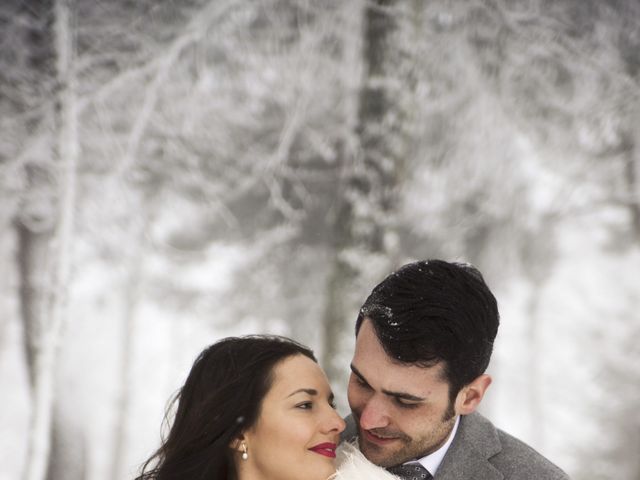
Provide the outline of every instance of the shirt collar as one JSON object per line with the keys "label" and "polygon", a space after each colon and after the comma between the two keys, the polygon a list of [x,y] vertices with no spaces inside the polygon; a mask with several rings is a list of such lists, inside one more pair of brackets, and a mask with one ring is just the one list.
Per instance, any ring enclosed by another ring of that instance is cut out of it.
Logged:
{"label": "shirt collar", "polygon": [[460,419],[457,415],[455,423],[447,440],[439,449],[419,459],[410,462],[406,462],[406,464],[415,463],[420,463],[434,477],[455,436],[457,431]]}

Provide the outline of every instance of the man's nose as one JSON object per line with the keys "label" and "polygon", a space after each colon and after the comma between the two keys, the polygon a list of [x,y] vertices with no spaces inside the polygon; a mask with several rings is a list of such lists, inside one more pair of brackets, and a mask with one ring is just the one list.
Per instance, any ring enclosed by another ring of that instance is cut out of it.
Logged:
{"label": "man's nose", "polygon": [[360,417],[360,427],[366,430],[369,430],[377,428],[386,428],[389,424],[389,417],[383,400],[374,395],[375,396],[370,397],[361,412]]}

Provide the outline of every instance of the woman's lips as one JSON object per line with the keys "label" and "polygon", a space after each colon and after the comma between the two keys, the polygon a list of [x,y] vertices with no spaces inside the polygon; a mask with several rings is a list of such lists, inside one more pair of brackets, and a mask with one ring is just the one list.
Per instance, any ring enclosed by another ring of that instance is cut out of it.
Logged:
{"label": "woman's lips", "polygon": [[335,458],[336,456],[335,449],[336,451],[337,445],[334,443],[330,443],[329,442],[325,443],[319,444],[309,449],[315,453],[331,458]]}

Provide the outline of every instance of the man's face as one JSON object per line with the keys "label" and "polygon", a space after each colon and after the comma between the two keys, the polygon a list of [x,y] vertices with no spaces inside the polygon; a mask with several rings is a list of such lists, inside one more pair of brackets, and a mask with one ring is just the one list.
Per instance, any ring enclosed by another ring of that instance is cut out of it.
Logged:
{"label": "man's face", "polygon": [[442,364],[427,368],[395,362],[386,354],[376,335],[370,320],[365,318],[358,333],[348,388],[348,400],[358,427],[360,447],[364,455],[375,464],[385,467],[394,466],[415,458],[420,458],[436,450],[445,443],[455,423],[455,416],[451,416],[448,383],[442,378]]}

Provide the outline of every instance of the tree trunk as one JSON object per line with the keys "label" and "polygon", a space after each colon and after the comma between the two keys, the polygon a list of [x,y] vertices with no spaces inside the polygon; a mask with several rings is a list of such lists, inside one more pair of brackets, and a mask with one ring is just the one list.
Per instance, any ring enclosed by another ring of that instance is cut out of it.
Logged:
{"label": "tree trunk", "polygon": [[544,444],[544,409],[542,403],[544,396],[541,391],[543,384],[541,377],[541,341],[540,336],[542,329],[540,323],[539,307],[542,296],[541,293],[542,281],[532,280],[530,284],[531,288],[527,303],[527,322],[526,339],[528,343],[526,354],[526,374],[529,387],[528,395],[529,403],[529,421],[531,444],[538,449],[542,449]]}
{"label": "tree trunk", "polygon": [[74,416],[75,411],[67,406],[56,402],[52,416],[51,437],[51,445],[47,473],[47,480],[82,480],[86,478],[87,456],[87,443],[83,430],[82,421]]}
{"label": "tree trunk", "polygon": [[[49,245],[55,229],[57,200],[55,190],[54,167],[50,158],[28,158],[24,165],[25,187],[15,224],[18,245],[16,258],[19,276],[19,304],[23,322],[25,359],[32,389],[35,384],[36,359],[43,328],[43,315],[46,310],[46,299],[48,295],[46,278],[49,261]],[[53,5],[51,1],[25,1],[19,13],[24,25],[24,36],[28,51],[26,77],[33,91],[45,90],[51,79],[54,58],[53,41],[54,36],[51,23]],[[30,115],[26,126],[30,135],[37,135],[39,126],[47,123],[46,112],[41,116]],[[22,115],[27,116],[29,106],[26,100]]]}
{"label": "tree trunk", "polygon": [[375,270],[387,271],[389,267],[388,236],[391,230],[390,215],[394,210],[396,177],[400,167],[404,142],[398,127],[402,113],[398,95],[403,79],[398,78],[397,63],[401,57],[399,43],[394,36],[398,28],[398,2],[378,0],[367,3],[364,9],[362,48],[363,77],[359,92],[355,125],[355,138],[347,136],[339,149],[341,163],[345,166],[341,188],[332,227],[334,256],[328,279],[324,319],[325,331],[323,350],[323,364],[330,379],[339,380],[345,371],[344,363],[339,357],[345,332],[350,330],[358,305],[365,298],[358,298],[372,285],[366,285]]}
{"label": "tree trunk", "polygon": [[120,350],[119,368],[120,380],[118,384],[115,427],[113,442],[113,458],[110,479],[126,478],[125,471],[129,420],[134,382],[133,374],[134,342],[136,335],[135,317],[143,279],[144,255],[146,248],[146,232],[151,220],[148,207],[152,201],[146,195],[142,200],[140,219],[132,219],[132,228],[128,236],[131,240],[131,250],[129,254],[130,263],[127,278],[124,284],[124,305],[120,335]]}
{"label": "tree trunk", "polygon": [[638,186],[639,163],[637,159],[638,153],[636,153],[639,149],[635,148],[635,142],[630,139],[627,148],[624,152],[624,168],[627,191],[627,202],[630,218],[631,229],[635,242],[640,244],[640,189]]}
{"label": "tree trunk", "polygon": [[[544,397],[545,380],[543,376],[543,341],[542,334],[545,330],[544,318],[541,314],[541,302],[544,297],[544,286],[553,273],[553,269],[558,255],[555,241],[558,217],[554,212],[549,212],[541,218],[539,228],[528,236],[528,240],[522,253],[525,275],[530,288],[526,307],[527,321],[526,337],[527,345],[525,355],[526,360],[525,375],[528,385],[528,396],[530,436],[533,445],[539,449],[544,448],[545,436],[545,414]],[[540,242],[539,238],[544,238],[545,242]]]}
{"label": "tree trunk", "polygon": [[[18,265],[20,311],[22,316],[25,358],[31,387],[32,407],[25,479],[41,478],[44,474],[49,446],[49,430],[43,426],[48,421],[46,408],[42,409],[41,405],[50,403],[49,379],[41,372],[43,361],[42,357],[46,333],[46,322],[49,294],[48,277],[51,239],[55,228],[55,208],[56,202],[52,163],[49,158],[31,159],[25,166],[26,189],[16,221],[17,240],[18,244],[16,261]],[[47,84],[53,56],[52,45],[53,34],[49,22],[52,13],[52,4],[48,2],[25,2],[21,14],[24,18],[27,31],[29,79],[34,83]],[[39,124],[33,119],[27,126],[31,134],[36,135]]]}
{"label": "tree trunk", "polygon": [[50,453],[52,416],[54,401],[54,385],[56,366],[56,355],[65,322],[64,310],[70,271],[70,245],[72,240],[75,200],[76,167],[78,152],[77,116],[75,93],[75,84],[73,72],[73,43],[70,0],[56,0],[53,8],[57,90],[55,94],[56,112],[56,135],[55,162],[60,202],[56,225],[56,242],[50,245],[52,268],[38,276],[47,280],[43,289],[46,293],[40,312],[38,338],[27,343],[35,346],[32,363],[33,395],[33,405],[30,429],[27,461],[24,478],[28,480],[41,480],[45,478]]}
{"label": "tree trunk", "polygon": [[[49,220],[36,221],[28,214],[23,213],[16,223],[17,239],[18,244],[17,255],[19,278],[19,302],[23,325],[24,352],[31,388],[35,389],[36,379],[36,359],[43,333],[43,315],[45,311],[45,301],[47,297],[46,284],[46,268],[49,258],[49,246],[52,235],[53,226]],[[29,177],[28,188],[32,190],[48,189],[49,185],[39,184],[29,172],[34,169],[28,168],[27,176]]]}

